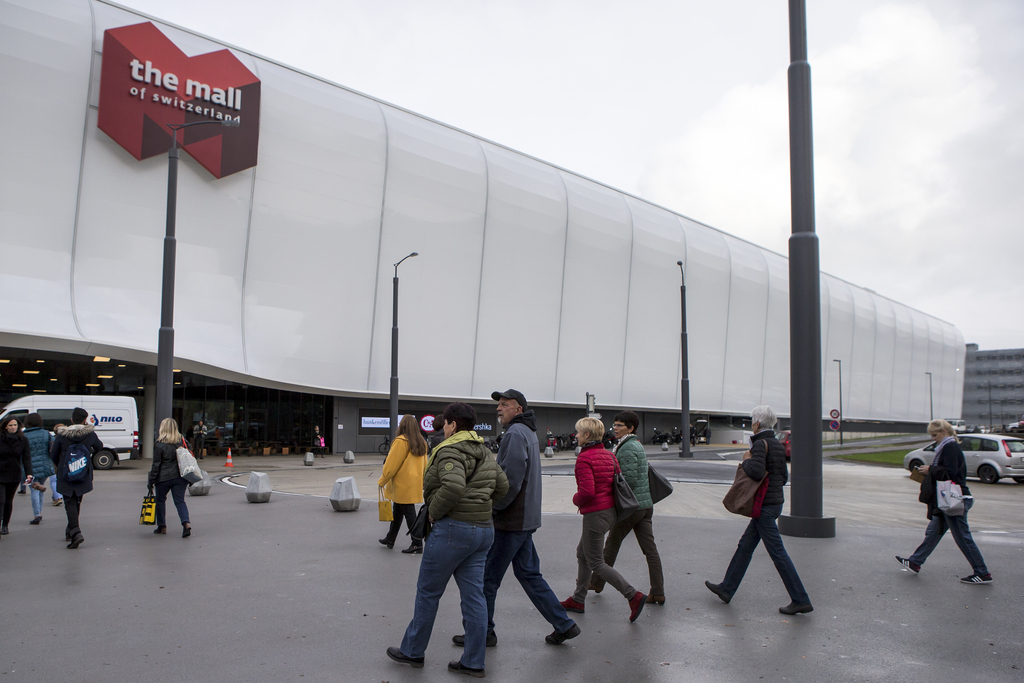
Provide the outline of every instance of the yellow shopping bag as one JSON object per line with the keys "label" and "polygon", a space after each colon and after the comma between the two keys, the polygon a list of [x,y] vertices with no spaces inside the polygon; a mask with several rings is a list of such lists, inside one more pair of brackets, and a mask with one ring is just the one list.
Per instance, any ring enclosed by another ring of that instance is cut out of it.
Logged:
{"label": "yellow shopping bag", "polygon": [[152,495],[152,489],[150,489],[149,493],[145,496],[141,510],[139,523],[142,525],[156,525],[155,502],[155,496]]}
{"label": "yellow shopping bag", "polygon": [[386,499],[383,487],[379,487],[379,501],[378,505],[379,511],[379,520],[389,522],[393,521],[392,505],[390,500]]}

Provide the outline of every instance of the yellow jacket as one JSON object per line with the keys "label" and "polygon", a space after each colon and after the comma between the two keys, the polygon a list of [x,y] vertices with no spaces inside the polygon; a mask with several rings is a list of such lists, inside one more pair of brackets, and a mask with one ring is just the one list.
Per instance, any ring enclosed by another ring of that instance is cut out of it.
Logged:
{"label": "yellow jacket", "polygon": [[428,459],[426,455],[416,456],[411,454],[408,441],[405,436],[398,436],[393,442],[383,467],[383,472],[378,481],[378,486],[385,487],[385,496],[396,503],[415,504],[423,503],[423,478]]}

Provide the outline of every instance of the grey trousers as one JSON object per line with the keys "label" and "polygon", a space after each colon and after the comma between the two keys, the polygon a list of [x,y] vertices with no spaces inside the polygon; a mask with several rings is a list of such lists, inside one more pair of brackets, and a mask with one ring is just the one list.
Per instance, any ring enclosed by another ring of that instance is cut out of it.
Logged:
{"label": "grey trousers", "polygon": [[596,575],[615,588],[627,599],[632,599],[636,591],[616,570],[606,564],[603,557],[605,535],[616,522],[616,512],[614,508],[585,514],[583,518],[581,539],[577,549],[578,568],[577,585],[572,598],[581,604],[585,601],[592,575]]}
{"label": "grey trousers", "polygon": [[[647,560],[650,575],[651,595],[664,596],[664,580],[661,560],[654,538],[652,521],[653,513],[653,507],[638,511],[629,517],[615,524],[610,531],[604,548],[603,559],[607,565],[613,567],[622,542],[630,532],[634,533],[640,548]],[[603,587],[604,581],[598,576],[591,583],[596,587]]]}

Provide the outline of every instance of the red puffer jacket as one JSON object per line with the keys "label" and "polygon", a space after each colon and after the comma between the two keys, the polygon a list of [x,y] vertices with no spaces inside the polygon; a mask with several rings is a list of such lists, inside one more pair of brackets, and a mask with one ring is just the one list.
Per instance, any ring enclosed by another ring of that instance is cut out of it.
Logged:
{"label": "red puffer jacket", "polygon": [[576,461],[575,474],[578,490],[573,497],[573,503],[578,507],[581,514],[585,514],[614,508],[613,480],[618,466],[615,457],[599,443],[595,445],[583,448]]}

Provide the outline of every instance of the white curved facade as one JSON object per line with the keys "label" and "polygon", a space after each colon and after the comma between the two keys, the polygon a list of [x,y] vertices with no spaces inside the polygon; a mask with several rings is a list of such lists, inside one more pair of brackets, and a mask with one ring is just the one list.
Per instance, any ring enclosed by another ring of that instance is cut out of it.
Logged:
{"label": "white curved facade", "polygon": [[[661,208],[527,156],[234,48],[233,52],[262,82],[259,164],[218,181],[185,154],[179,164],[175,356],[238,376],[346,394],[385,395],[389,385],[392,264],[412,250],[421,255],[401,265],[401,391],[408,396],[480,398],[513,384],[534,402],[579,405],[589,390],[602,405],[670,409],[679,405],[679,259],[686,265],[692,410],[741,414],[763,402],[789,413],[788,266],[785,258]],[[97,0],[0,0],[0,231],[4,247],[0,279],[5,305],[0,338],[68,340],[156,355],[167,173],[163,155],[138,162],[95,126],[103,30],[149,19]],[[959,330],[947,323],[832,277],[821,275],[824,409],[838,397],[836,359],[842,359],[845,418],[922,421],[929,418],[928,372],[932,372],[935,416],[958,416],[961,407],[964,342]],[[207,53],[224,45],[153,20],[187,54]]]}

